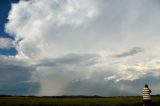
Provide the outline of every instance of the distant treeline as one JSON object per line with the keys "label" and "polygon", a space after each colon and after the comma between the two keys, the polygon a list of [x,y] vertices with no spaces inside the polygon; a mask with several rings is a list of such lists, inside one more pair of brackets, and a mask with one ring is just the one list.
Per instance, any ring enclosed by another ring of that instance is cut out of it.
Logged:
{"label": "distant treeline", "polygon": [[77,95],[71,95],[57,96],[31,96],[33,95],[24,96],[10,95],[0,95],[0,97],[30,97],[43,98],[103,98],[105,97],[94,95],[95,96],[91,96]]}
{"label": "distant treeline", "polygon": [[[119,98],[128,97],[135,97],[137,96],[112,96],[108,97],[106,96],[107,97],[103,96],[94,95],[92,96],[78,95],[69,95],[55,96],[41,96],[27,95],[28,96],[24,95],[26,96],[22,95],[0,95],[0,97],[29,97],[42,98],[116,98],[121,97]],[[158,95],[150,95],[153,96],[160,96],[160,94],[156,94]],[[142,95],[136,95],[138,96],[136,97],[140,96]]]}

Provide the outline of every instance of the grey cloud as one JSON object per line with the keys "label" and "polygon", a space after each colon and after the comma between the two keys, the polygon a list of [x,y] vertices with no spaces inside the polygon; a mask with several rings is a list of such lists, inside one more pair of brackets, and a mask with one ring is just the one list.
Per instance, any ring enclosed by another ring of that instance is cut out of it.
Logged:
{"label": "grey cloud", "polygon": [[[144,83],[148,83],[152,88],[154,94],[158,93],[157,90],[158,92],[159,84],[158,86],[159,77],[155,78],[153,73],[150,72],[155,71],[157,71],[157,69],[153,69],[149,71],[147,70],[145,75],[138,77],[138,79],[133,80],[129,80],[123,79],[124,75],[120,76],[118,76],[119,72],[119,70],[113,69],[108,67],[96,69],[97,68],[90,68],[99,62],[97,60],[99,59],[98,55],[92,54],[70,54],[59,58],[53,59],[51,59],[41,60],[40,64],[27,67],[15,64],[11,65],[11,63],[4,65],[6,64],[1,64],[0,67],[0,94],[4,94],[29,95],[29,94],[36,95],[51,95],[49,96],[58,95],[92,95],[109,96],[113,96],[140,95],[141,91],[142,86],[143,87]],[[118,79],[119,78],[122,77],[120,81],[116,82],[113,78],[113,80],[105,80],[106,76],[116,75]],[[136,69],[129,69],[125,71],[131,74],[135,75],[135,71],[138,75]],[[136,89],[131,89],[134,88]]]}
{"label": "grey cloud", "polygon": [[[41,63],[36,66],[37,68],[38,69],[32,72],[32,76],[30,80],[39,84],[40,86],[37,95],[91,95],[112,96],[118,96],[135,95],[139,95],[144,83],[148,82],[147,78],[154,79],[155,82],[159,80],[154,77],[154,73],[149,73],[152,71],[148,70],[144,70],[138,71],[140,70],[135,67],[130,68],[121,70],[122,69],[117,68],[109,67],[111,66],[97,68],[92,66],[99,64],[99,59],[101,58],[97,55],[87,54],[68,54],[70,55],[63,56],[59,58],[42,60]],[[111,76],[116,76],[115,79],[109,79],[111,80],[104,79]],[[133,90],[134,86],[138,87]],[[158,86],[154,87],[154,88],[157,93],[156,87]],[[134,48],[135,51],[138,50]]]}
{"label": "grey cloud", "polygon": [[83,65],[88,65],[86,66],[91,65],[97,63],[97,60],[99,56],[95,54],[67,54],[69,55],[62,56],[58,58],[48,59],[46,59],[40,62],[41,63],[37,65],[39,65],[42,66],[40,65],[49,66],[64,65],[78,65],[82,66]]}
{"label": "grey cloud", "polygon": [[[112,75],[117,75],[113,72],[117,72],[119,70],[115,70],[108,68],[110,67],[96,69],[91,67],[98,63],[97,59],[101,58],[97,55],[89,54],[71,54],[55,59],[54,59],[50,59],[42,60],[42,62],[36,66],[37,68],[38,69],[32,72],[32,76],[30,80],[39,84],[40,85],[40,89],[38,91],[37,95],[92,95],[111,96],[130,95],[135,94],[135,92],[127,91],[124,90],[125,88],[123,90],[118,86],[121,86],[121,80],[118,84],[116,81],[112,80],[105,80],[105,77]],[[119,77],[117,78],[121,77],[123,76],[117,76]]]}
{"label": "grey cloud", "polygon": [[[121,96],[132,95],[136,93],[136,91],[133,93],[131,93],[124,88],[122,91],[120,87],[121,86],[121,82],[118,83],[114,81],[110,80],[107,81],[103,79],[108,73],[104,71],[100,70],[98,70],[102,72],[98,72],[98,71],[94,73],[88,77],[85,78],[85,75],[87,76],[90,75],[86,72],[90,71],[92,70],[89,70],[87,71],[87,68],[81,68],[77,67],[76,70],[80,70],[79,71],[75,73],[73,72],[67,71],[68,69],[66,68],[64,69],[61,67],[64,71],[63,72],[57,68],[51,68],[54,70],[46,71],[40,70],[33,73],[33,78],[37,79],[37,83],[41,84],[40,85],[39,93],[36,95],[91,95],[110,96]],[[84,75],[82,75],[83,73]]]}
{"label": "grey cloud", "polygon": [[30,80],[31,82],[35,82],[40,84],[40,90],[37,90],[40,92],[36,95],[62,95],[67,93],[63,92],[65,90],[74,82],[80,81],[89,77],[90,75],[90,71],[89,67],[97,63],[98,57],[98,55],[90,54],[70,54],[58,58],[52,59],[41,60],[41,62],[33,67],[37,67],[35,71],[32,72],[32,76]]}
{"label": "grey cloud", "polygon": [[105,71],[100,73],[98,72],[94,73],[90,79],[86,79],[79,81],[71,83],[69,85],[64,91],[63,93],[67,95],[71,95],[69,94],[76,95],[81,95],[79,94],[86,95],[93,95],[110,96],[134,96],[141,95],[141,91],[145,83],[149,84],[149,85],[152,90],[152,94],[160,94],[157,91],[158,86],[159,88],[159,78],[155,78],[152,74],[148,73],[147,75],[140,78],[132,81],[126,80],[121,80],[120,82],[116,82],[112,80],[103,80],[103,79],[107,73]]}
{"label": "grey cloud", "polygon": [[6,65],[4,65],[0,64],[0,94],[15,95],[32,95],[36,94],[36,90],[37,90],[39,85],[35,83],[32,83],[28,82],[30,78],[31,74],[30,70],[31,71],[34,70],[30,67],[26,67],[13,65],[7,65],[7,62]]}
{"label": "grey cloud", "polygon": [[64,94],[68,95],[72,94],[70,95],[93,95],[108,96],[118,96],[133,95],[129,92],[125,91],[121,91],[119,86],[121,85],[117,83],[112,81],[97,80],[97,82],[94,82],[93,79],[86,79],[86,80],[75,82],[70,84],[66,90],[65,89]]}
{"label": "grey cloud", "polygon": [[140,47],[134,47],[129,50],[125,52],[118,54],[115,55],[115,57],[120,57],[118,58],[123,57],[132,56],[139,53],[144,52],[144,49]]}
{"label": "grey cloud", "polygon": [[131,95],[140,95],[143,93],[141,92],[143,87],[144,87],[144,84],[148,84],[150,88],[152,91],[152,95],[155,95],[160,94],[158,88],[160,87],[159,82],[160,78],[158,78],[154,77],[151,73],[148,73],[148,74],[139,79],[133,81],[129,81],[125,80],[124,82],[124,80],[120,82],[122,84],[126,86],[128,90],[131,90],[129,92],[133,94]]}

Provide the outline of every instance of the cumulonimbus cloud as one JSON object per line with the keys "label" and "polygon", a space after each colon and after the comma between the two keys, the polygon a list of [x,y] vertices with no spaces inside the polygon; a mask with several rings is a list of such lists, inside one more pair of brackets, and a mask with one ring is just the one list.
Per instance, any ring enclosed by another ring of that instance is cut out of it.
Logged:
{"label": "cumulonimbus cloud", "polygon": [[[128,89],[134,87],[127,84],[143,78],[145,79],[151,73],[151,77],[157,78],[160,76],[156,70],[160,68],[158,63],[159,57],[155,57],[159,55],[159,49],[154,48],[154,51],[145,51],[143,55],[135,55],[142,52],[150,47],[155,47],[156,43],[151,44],[146,42],[155,42],[159,36],[159,31],[155,25],[159,26],[159,18],[152,20],[152,16],[157,17],[159,11],[155,12],[156,9],[153,1],[128,1],[124,0],[120,1],[98,0],[31,0],[27,1],[21,1],[15,4],[12,4],[12,8],[7,19],[9,20],[5,27],[6,32],[15,37],[16,47],[18,53],[14,58],[13,62],[9,61],[8,58],[1,60],[19,67],[25,68],[31,70],[27,77],[29,82],[39,85],[35,95],[48,95],[79,94],[84,94],[88,95],[96,93],[102,95],[116,95],[116,93],[120,95],[121,92],[128,94],[137,94],[137,90]],[[116,49],[124,49],[134,47],[125,52]],[[145,38],[145,43],[141,41],[140,37]],[[153,24],[146,25],[146,20]],[[114,58],[117,57],[126,57],[126,56],[130,58]],[[150,8],[149,8],[143,3],[145,2]],[[149,35],[155,33],[154,37]],[[101,91],[106,90],[105,94]],[[27,67],[32,67],[32,69],[26,68]],[[138,45],[138,48],[133,46]],[[155,8],[149,9],[153,6]]]}
{"label": "cumulonimbus cloud", "polygon": [[[25,1],[20,1],[19,3],[15,4],[12,5],[12,9],[8,18],[9,18],[10,21],[6,25],[6,31],[9,33],[14,35],[16,40],[23,39],[19,43],[17,47],[16,47],[18,51],[18,56],[21,58],[32,58],[36,56],[37,59],[44,57],[47,58],[47,57],[56,56],[59,54],[63,54],[64,56],[67,52],[69,53],[70,51],[75,52],[82,50],[79,48],[81,47],[79,37],[83,40],[85,35],[82,35],[85,29],[82,27],[86,27],[90,22],[97,14],[97,12],[94,1],[87,1],[83,0],[79,1],[75,0],[63,0],[59,1],[55,0],[51,1],[52,0],[42,0],[40,1],[36,0],[32,0],[27,2]],[[44,7],[45,5],[45,8],[41,8]],[[73,45],[71,44],[74,43]]]}

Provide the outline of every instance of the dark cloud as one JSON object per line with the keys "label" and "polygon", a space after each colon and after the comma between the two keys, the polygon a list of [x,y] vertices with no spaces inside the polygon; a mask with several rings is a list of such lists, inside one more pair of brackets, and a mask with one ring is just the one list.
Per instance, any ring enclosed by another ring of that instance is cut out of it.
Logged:
{"label": "dark cloud", "polygon": [[132,56],[138,53],[144,52],[144,49],[140,47],[134,47],[129,50],[125,52],[115,55],[115,57],[123,57]]}
{"label": "dark cloud", "polygon": [[13,65],[0,65],[0,94],[15,95],[24,95],[35,94],[38,86],[38,84],[34,83],[32,83],[28,82],[31,75],[30,71],[34,70],[31,68],[19,66]]}
{"label": "dark cloud", "polygon": [[[118,75],[111,72],[115,71],[119,71],[118,70],[106,68],[101,69],[87,68],[97,63],[98,55],[94,55],[84,54],[83,55],[77,54],[71,54],[61,57],[61,58],[42,60],[41,64],[39,64],[35,66],[28,66],[26,67],[21,65],[13,64],[1,64],[0,67],[0,94],[24,95],[51,95],[49,96],[58,95],[89,95],[112,96],[126,96],[141,95],[141,90],[146,82],[147,83],[148,83],[151,88],[153,92],[152,94],[158,94],[158,90],[159,86],[158,84],[160,79],[159,78],[154,76],[155,75],[151,72],[158,72],[158,69],[146,70],[147,73],[145,75],[141,76],[137,79],[132,80],[128,80],[121,78],[121,80],[117,81],[113,79],[108,80],[104,78],[114,75],[116,75],[118,79]],[[136,71],[136,73],[137,73],[136,69],[128,69],[127,72],[129,72],[134,75]],[[128,74],[126,74],[127,78]],[[71,67],[74,66],[76,67]]]}
{"label": "dark cloud", "polygon": [[65,65],[78,65],[82,66],[83,65],[88,65],[86,66],[91,65],[97,63],[97,60],[99,56],[95,54],[69,54],[58,58],[52,59],[46,59],[42,61],[39,65],[41,66],[42,65],[46,66],[50,66]]}
{"label": "dark cloud", "polygon": [[[107,73],[105,72],[100,72],[102,73],[97,72],[95,73],[94,73],[90,79],[86,79],[74,82],[69,84],[68,89],[67,87],[63,93],[67,95],[92,95],[109,96],[121,96],[132,95],[134,94],[129,91],[125,90],[125,87],[122,91],[121,87],[122,83],[120,82],[117,83],[117,82],[110,80],[104,80],[104,78]],[[135,95],[135,92],[134,93]]]}
{"label": "dark cloud", "polygon": [[129,93],[133,93],[133,95],[141,95],[142,91],[141,93],[143,86],[144,88],[145,83],[146,85],[147,83],[152,91],[152,95],[153,93],[155,95],[160,94],[157,88],[159,88],[159,82],[160,78],[158,77],[153,76],[152,73],[148,73],[145,77],[144,75],[143,77],[136,80],[131,81],[125,80],[126,81],[123,80],[119,83],[126,85],[127,85],[128,88],[126,89],[133,89],[129,91],[131,92]]}
{"label": "dark cloud", "polygon": [[[136,68],[130,68],[126,70],[122,70],[127,72],[125,74],[117,73],[120,69],[114,69],[107,67],[98,69],[91,67],[98,63],[97,60],[99,59],[98,55],[82,54],[84,55],[78,54],[71,54],[55,59],[54,59],[48,59],[43,61],[39,64],[36,66],[38,70],[34,71],[33,72],[32,78],[37,80],[36,81],[41,87],[38,91],[38,95],[90,95],[111,96],[126,96],[141,95],[141,90],[143,87],[145,83],[151,84],[157,87],[153,87],[153,91],[158,91],[154,89],[159,88],[155,85],[158,84],[159,79],[155,78],[152,73],[148,73],[151,71],[147,70],[146,73],[144,69],[144,71],[142,71],[147,74],[143,75],[142,76],[142,72],[139,72],[139,74]],[[140,51],[138,47],[134,47],[131,51],[135,53],[135,51]],[[115,79],[106,79],[110,76],[114,76],[112,75],[116,76]],[[118,81],[116,80],[119,79]]]}
{"label": "dark cloud", "polygon": [[68,88],[65,89],[63,93],[67,95],[71,94],[74,95],[81,95],[79,94],[86,95],[93,95],[110,96],[133,96],[141,95],[142,88],[143,88],[146,83],[148,84],[152,91],[152,94],[158,94],[157,89],[159,85],[159,78],[155,78],[151,73],[149,73],[141,78],[132,81],[130,80],[122,80],[118,82],[117,82],[113,80],[104,80],[103,78],[105,77],[106,73],[107,72],[100,72],[102,73],[97,72],[89,79],[87,79],[75,82],[69,84]]}

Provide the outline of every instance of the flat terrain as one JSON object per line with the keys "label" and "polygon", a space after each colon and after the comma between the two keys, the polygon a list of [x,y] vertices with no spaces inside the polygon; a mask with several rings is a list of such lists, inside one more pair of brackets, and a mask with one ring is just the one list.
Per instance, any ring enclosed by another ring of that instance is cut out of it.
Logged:
{"label": "flat terrain", "polygon": [[[101,97],[63,97],[31,97],[23,96],[25,97],[13,96],[1,96],[0,99],[0,106],[142,106],[142,97],[138,96],[132,97],[105,97],[107,98]],[[153,106],[160,106],[160,96],[152,96],[152,102]]]}

